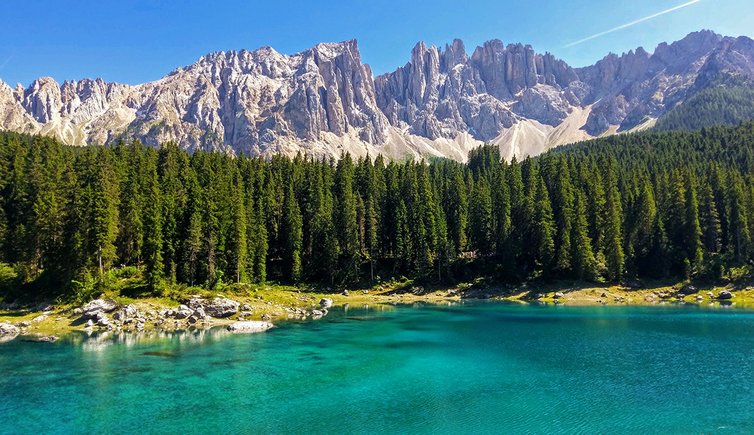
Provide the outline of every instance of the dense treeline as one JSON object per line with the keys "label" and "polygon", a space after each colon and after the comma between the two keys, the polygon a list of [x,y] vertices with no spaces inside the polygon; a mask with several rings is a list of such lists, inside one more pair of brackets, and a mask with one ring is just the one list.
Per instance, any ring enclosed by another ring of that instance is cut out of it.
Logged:
{"label": "dense treeline", "polygon": [[733,81],[733,83],[715,86],[702,90],[660,117],[655,126],[655,130],[663,131],[680,130],[697,130],[704,127],[719,125],[734,125],[754,119],[754,86],[750,83],[740,83],[740,81]]}
{"label": "dense treeline", "polygon": [[746,264],[753,256],[754,211],[754,123],[732,128],[713,128],[694,133],[661,133],[617,136],[562,148],[523,162],[502,162],[496,147],[482,147],[470,153],[468,165],[445,160],[424,163],[342,158],[338,162],[279,157],[268,160],[200,152],[191,155],[170,144],[158,150],[133,143],[110,147],[68,148],[49,138],[0,133],[0,280],[13,278],[28,294],[54,288],[74,293],[81,283],[96,281],[109,271],[136,266],[143,271],[146,288],[158,290],[172,284],[216,287],[222,283],[279,281],[347,285],[401,275],[428,281],[460,279],[481,271],[501,280],[553,279],[618,280],[635,277],[721,278],[730,268]]}

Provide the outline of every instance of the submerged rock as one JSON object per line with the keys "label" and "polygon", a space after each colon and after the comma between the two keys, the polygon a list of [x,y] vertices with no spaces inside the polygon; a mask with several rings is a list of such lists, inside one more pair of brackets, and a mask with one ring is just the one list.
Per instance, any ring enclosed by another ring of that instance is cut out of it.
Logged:
{"label": "submerged rock", "polygon": [[263,332],[275,326],[271,323],[266,321],[240,321],[231,324],[227,326],[227,330],[232,332],[241,333],[254,333]]}

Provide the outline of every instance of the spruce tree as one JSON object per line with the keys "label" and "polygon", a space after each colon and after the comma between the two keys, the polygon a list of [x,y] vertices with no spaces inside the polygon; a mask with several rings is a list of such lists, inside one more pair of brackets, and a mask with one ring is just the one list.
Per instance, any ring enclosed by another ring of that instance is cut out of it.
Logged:
{"label": "spruce tree", "polygon": [[534,202],[533,208],[534,214],[532,221],[532,237],[531,244],[533,247],[535,268],[547,275],[549,274],[553,263],[555,226],[549,194],[543,179],[539,176],[536,183]]}
{"label": "spruce tree", "polygon": [[481,178],[475,182],[470,204],[469,217],[471,246],[482,256],[486,256],[490,254],[494,251],[494,235],[492,202],[489,184],[485,178]]}
{"label": "spruce tree", "polygon": [[334,209],[333,218],[340,254],[340,263],[344,281],[351,282],[358,280],[359,251],[357,217],[356,208],[357,204],[353,189],[353,183],[354,171],[353,162],[349,154],[344,154],[337,165],[333,190],[334,194]]}
{"label": "spruce tree", "polygon": [[283,208],[283,219],[281,229],[281,234],[283,239],[284,269],[287,278],[297,283],[301,279],[302,273],[302,262],[301,258],[303,241],[302,238],[302,218],[299,206],[292,187],[290,184],[286,193]]}
{"label": "spruce tree", "polygon": [[146,163],[144,183],[146,187],[145,197],[143,255],[145,266],[145,277],[148,288],[153,291],[157,290],[160,283],[163,277],[163,262],[162,253],[163,245],[161,193],[157,174],[156,163],[153,159],[149,159]]}
{"label": "spruce tree", "polygon": [[618,280],[622,277],[624,269],[624,258],[622,229],[623,225],[623,213],[620,195],[617,184],[616,163],[612,160],[608,160],[606,166],[605,185],[604,218],[601,223],[604,225],[604,230],[598,232],[602,236],[607,269],[607,278],[614,281]]}
{"label": "spruce tree", "polygon": [[596,263],[592,249],[592,245],[588,233],[588,226],[585,205],[586,200],[581,192],[577,192],[574,199],[573,211],[574,215],[571,228],[572,232],[571,239],[572,243],[571,252],[573,274],[578,279],[594,280],[596,277]]}

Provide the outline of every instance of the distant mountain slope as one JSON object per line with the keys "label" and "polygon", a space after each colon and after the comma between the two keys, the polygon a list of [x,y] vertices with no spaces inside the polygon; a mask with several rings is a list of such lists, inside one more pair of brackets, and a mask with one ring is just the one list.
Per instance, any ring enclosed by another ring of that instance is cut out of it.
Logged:
{"label": "distant mountain slope", "polygon": [[303,153],[312,156],[338,157],[344,150],[358,156],[382,154],[392,158],[435,156],[464,160],[470,150],[486,142],[498,145],[504,157],[536,155],[552,147],[594,137],[647,128],[668,112],[662,125],[686,125],[685,114],[690,107],[709,107],[705,101],[732,101],[730,118],[748,117],[741,105],[750,89],[705,91],[717,86],[720,76],[754,79],[754,41],[746,37],[725,37],[703,30],[671,44],[660,44],[651,55],[641,48],[619,56],[612,53],[589,68],[573,68],[549,53],[539,54],[527,45],[488,41],[468,54],[462,41],[456,40],[442,48],[417,44],[408,63],[394,72],[374,77],[369,66],[362,62],[356,41],[320,44],[295,55],[283,55],[268,47],[247,51],[215,52],[154,82],[133,86],[88,79],[60,84],[49,78],[36,79],[29,87],[12,87],[0,82],[0,128],[21,132],[55,135],[68,144],[110,143],[135,138],[152,145],[172,140],[188,150],[204,149],[258,155]]}
{"label": "distant mountain slope", "polygon": [[658,120],[654,128],[661,131],[678,130],[694,130],[715,125],[735,125],[745,121],[754,119],[754,87],[750,84],[722,84],[705,89],[694,95],[661,116]]}

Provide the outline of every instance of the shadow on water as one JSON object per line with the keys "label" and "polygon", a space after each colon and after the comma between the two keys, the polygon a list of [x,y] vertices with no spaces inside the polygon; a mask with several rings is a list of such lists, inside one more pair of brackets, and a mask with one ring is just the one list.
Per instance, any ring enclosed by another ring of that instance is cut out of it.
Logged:
{"label": "shadow on water", "polygon": [[148,356],[154,356],[168,358],[175,358],[179,356],[178,353],[170,351],[146,351],[148,352],[143,352],[143,355]]}

